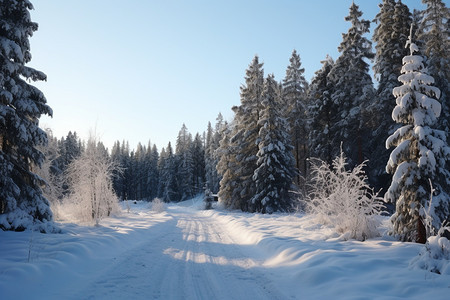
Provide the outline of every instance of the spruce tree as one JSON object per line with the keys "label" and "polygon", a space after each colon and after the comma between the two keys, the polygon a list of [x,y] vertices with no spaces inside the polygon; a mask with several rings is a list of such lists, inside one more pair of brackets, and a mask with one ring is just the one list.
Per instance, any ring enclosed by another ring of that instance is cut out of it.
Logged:
{"label": "spruce tree", "polygon": [[52,115],[52,110],[46,103],[46,99],[41,91],[28,82],[46,80],[46,74],[25,65],[31,61],[31,56],[29,39],[38,28],[38,24],[31,21],[30,12],[33,8],[32,4],[28,1],[1,0],[0,6],[0,107],[0,229],[7,230],[22,230],[32,227],[34,222],[39,230],[44,231],[53,230],[52,215],[48,201],[44,197],[41,189],[42,181],[31,169],[31,164],[40,166],[44,160],[44,154],[38,150],[37,146],[47,144],[47,135],[39,126],[39,119],[42,114]]}
{"label": "spruce tree", "polygon": [[350,167],[363,162],[366,158],[364,146],[368,138],[367,126],[366,122],[367,116],[367,108],[373,99],[374,91],[368,64],[367,59],[372,59],[374,55],[371,48],[371,42],[363,35],[369,32],[370,21],[360,19],[362,13],[357,5],[353,3],[350,8],[349,14],[344,20],[351,22],[351,26],[347,33],[343,34],[343,40],[338,48],[340,55],[329,74],[329,80],[333,82],[333,90],[331,97],[333,104],[330,132],[332,138],[330,141],[333,151],[332,157],[338,157],[341,143],[343,144],[343,151],[349,159],[349,163]]}
{"label": "spruce tree", "polygon": [[332,145],[330,142],[332,138],[330,129],[332,124],[331,120],[333,113],[333,104],[331,99],[332,87],[328,76],[334,64],[333,59],[328,55],[325,60],[321,61],[323,67],[315,73],[315,76],[312,80],[308,94],[309,100],[309,104],[308,109],[310,118],[310,122],[309,126],[310,130],[309,135],[309,144],[308,146],[311,157],[319,158],[331,165],[333,158],[334,160]]}
{"label": "spruce tree", "polygon": [[212,144],[213,134],[213,129],[211,123],[212,122],[208,122],[207,131],[206,129],[205,151],[205,155],[204,159],[205,163],[205,184],[206,184],[205,188],[211,191],[212,189],[213,173],[216,169],[216,167],[213,163],[213,151],[211,144]]}
{"label": "spruce tree", "polygon": [[[287,68],[285,77],[282,84],[284,108],[283,115],[287,118],[290,129],[291,140],[294,147],[294,156],[296,160],[296,166],[302,176],[306,177],[307,167],[306,160],[308,156],[307,145],[308,138],[307,115],[307,93],[308,84],[304,76],[305,69],[301,65],[300,57],[295,50],[294,50],[290,59],[290,64]],[[297,176],[296,183],[300,186],[300,176]]]}
{"label": "spruce tree", "polygon": [[220,201],[226,208],[237,209],[241,208],[240,198],[234,196],[236,192],[235,188],[239,179],[236,173],[236,171],[240,165],[236,159],[237,155],[236,145],[232,144],[230,140],[232,134],[235,130],[232,128],[236,125],[233,123],[228,126],[225,126],[222,132],[222,138],[220,142],[220,146],[217,150],[217,155],[220,157],[216,168],[218,173],[221,177],[220,184],[220,188],[218,193]]}
{"label": "spruce tree", "polygon": [[[392,118],[398,123],[403,124],[386,141],[386,148],[395,147],[386,166],[387,172],[393,174],[392,182],[385,196],[385,200],[396,204],[396,211],[392,218],[394,234],[399,236],[404,241],[413,241],[425,243],[427,236],[425,225],[429,225],[435,229],[439,229],[442,223],[450,220],[450,196],[449,192],[450,172],[445,166],[450,158],[450,148],[447,146],[445,132],[433,128],[441,112],[441,106],[438,100],[440,96],[440,90],[432,85],[434,81],[432,77],[428,75],[421,56],[414,54],[419,51],[417,46],[411,42],[411,33],[409,43],[410,55],[404,57],[403,62],[402,74],[398,79],[403,85],[393,89],[397,104],[392,113]],[[430,190],[432,185],[434,191]]]}
{"label": "spruce tree", "polygon": [[214,193],[218,193],[220,187],[220,183],[221,177],[217,171],[217,165],[220,159],[220,154],[219,156],[218,150],[220,146],[220,141],[222,140],[224,132],[227,130],[228,125],[223,119],[222,113],[219,113],[217,119],[216,117],[216,122],[212,139],[210,146],[210,150],[212,154],[212,159],[213,169],[211,173],[212,177],[211,178],[211,185],[210,190]]}
{"label": "spruce tree", "polygon": [[123,196],[124,192],[123,187],[123,168],[121,154],[121,149],[120,142],[116,141],[113,146],[113,147],[111,151],[111,159],[117,167],[113,172],[112,181],[113,188],[118,197],[123,200]]}
{"label": "spruce tree", "polygon": [[377,190],[382,189],[382,194],[386,191],[389,185],[391,178],[385,171],[385,163],[389,156],[389,152],[384,146],[384,142],[388,136],[394,132],[397,127],[391,117],[391,113],[395,105],[395,99],[392,93],[393,88],[398,85],[398,78],[401,70],[403,57],[407,55],[407,50],[404,46],[408,37],[411,20],[411,15],[407,6],[399,1],[396,4],[394,0],[384,0],[380,6],[380,10],[375,19],[377,26],[374,31],[373,40],[376,44],[375,48],[376,50],[375,61],[373,69],[379,84],[376,92],[376,96],[369,109],[371,113],[370,129],[372,127],[372,134],[369,140],[370,150],[371,148],[368,166],[369,171],[368,176],[371,183]]}
{"label": "spruce tree", "polygon": [[180,130],[177,138],[176,147],[175,157],[176,161],[176,179],[178,188],[177,193],[178,191],[179,196],[176,200],[180,201],[185,200],[194,195],[194,190],[193,183],[194,185],[193,172],[193,158],[191,149],[192,141],[192,136],[189,132],[185,124],[183,124]]}
{"label": "spruce tree", "polygon": [[440,101],[442,106],[441,116],[438,121],[436,128],[447,132],[447,139],[450,131],[450,26],[449,22],[450,16],[450,8],[446,7],[445,3],[441,0],[421,0],[427,7],[422,13],[423,17],[419,26],[419,30],[418,39],[424,43],[423,48],[423,53],[428,58],[426,63],[429,74],[435,79],[435,86],[441,90],[441,97]]}
{"label": "spruce tree", "polygon": [[153,200],[158,194],[159,174],[158,170],[158,166],[159,154],[156,145],[153,145],[151,149],[147,151],[149,151],[149,163],[148,174],[147,179],[148,193],[149,200]]}
{"label": "spruce tree", "polygon": [[223,138],[222,134],[224,125],[223,117],[221,113],[219,113],[216,119],[216,124],[214,130],[210,122],[208,125],[206,136],[205,155],[205,175],[207,188],[214,194],[218,193],[221,179],[217,171],[217,165],[220,158],[218,154],[218,150],[220,146],[220,142]]}
{"label": "spruce tree", "polygon": [[169,142],[166,150],[163,148],[161,152],[159,164],[160,181],[159,182],[159,197],[163,199],[163,201],[167,202],[176,201],[180,201],[179,192],[176,175],[177,173],[176,159],[173,152],[173,149],[170,142]]}
{"label": "spruce tree", "polygon": [[132,179],[132,168],[130,151],[129,142],[127,141],[122,141],[121,150],[121,161],[120,165],[123,169],[123,170],[122,191],[123,193],[121,197],[124,200],[132,199],[132,191],[131,189],[133,177]]}
{"label": "spruce tree", "polygon": [[194,196],[202,192],[204,187],[205,181],[205,151],[203,143],[202,138],[199,133],[197,133],[191,145],[192,162],[193,166],[192,168],[193,188],[193,194],[190,196]]}
{"label": "spruce tree", "polygon": [[264,87],[261,117],[258,123],[260,129],[258,137],[258,144],[259,150],[257,154],[257,168],[254,173],[253,178],[256,185],[256,193],[252,198],[249,206],[249,210],[263,213],[271,213],[277,211],[283,212],[292,210],[293,204],[290,192],[293,186],[293,178],[295,174],[295,160],[292,152],[293,148],[289,134],[289,126],[286,119],[282,116],[282,111],[284,103],[281,103],[279,90],[273,75],[269,75],[265,81]]}
{"label": "spruce tree", "polygon": [[[219,167],[221,173],[225,180],[228,192],[219,192],[222,197],[228,197],[231,199],[222,199],[226,205],[230,204],[234,208],[239,208],[244,211],[248,211],[251,200],[256,190],[256,186],[252,178],[254,172],[256,168],[257,155],[258,149],[257,140],[259,129],[258,121],[261,109],[261,98],[264,80],[263,75],[263,64],[259,62],[258,56],[255,57],[246,72],[245,85],[241,87],[241,105],[233,107],[235,114],[230,140],[227,143],[230,150],[223,150],[227,155],[228,159],[232,162],[230,166],[232,170],[228,171]],[[221,181],[221,190],[224,188]],[[225,176],[225,172],[229,173]]]}

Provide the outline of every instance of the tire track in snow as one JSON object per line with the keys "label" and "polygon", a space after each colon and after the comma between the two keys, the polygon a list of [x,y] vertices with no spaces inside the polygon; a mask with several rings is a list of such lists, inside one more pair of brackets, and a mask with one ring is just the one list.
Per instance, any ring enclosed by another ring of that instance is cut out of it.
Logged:
{"label": "tire track in snow", "polygon": [[232,237],[223,225],[213,218],[203,215],[198,211],[188,209],[184,211],[177,209],[169,212],[172,219],[154,226],[148,229],[148,236],[139,246],[124,253],[120,257],[116,257],[105,270],[97,273],[88,286],[82,287],[73,299],[226,299],[287,299],[284,295],[279,291],[265,275],[263,269],[259,267],[263,262],[254,259],[252,255],[255,246],[236,244]]}

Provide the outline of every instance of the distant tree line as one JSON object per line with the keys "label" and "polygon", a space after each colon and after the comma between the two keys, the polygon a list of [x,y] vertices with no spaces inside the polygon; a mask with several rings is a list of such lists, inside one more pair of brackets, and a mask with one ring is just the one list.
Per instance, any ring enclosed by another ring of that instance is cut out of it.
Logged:
{"label": "distant tree line", "polygon": [[[214,193],[218,193],[220,180],[216,168],[218,157],[216,150],[221,139],[221,132],[226,125],[221,114],[219,114],[214,128],[209,124],[206,133],[201,134],[197,133],[193,138],[186,126],[182,125],[177,138],[175,148],[170,143],[159,151],[156,145],[149,143],[145,147],[140,142],[135,149],[131,150],[128,142],[122,142],[116,141],[109,152],[101,141],[96,143],[97,152],[102,154],[105,159],[115,164],[112,176],[112,185],[119,199],[126,200],[130,199],[150,201],[157,197],[167,202],[185,200],[201,193],[207,188]],[[67,174],[68,167],[86,151],[86,142],[81,140],[75,132],[69,132],[66,137],[58,139],[48,132],[50,140],[49,145],[44,151],[50,160],[49,167],[51,175],[61,179],[61,191],[60,198],[69,193],[69,187],[64,178]]]}

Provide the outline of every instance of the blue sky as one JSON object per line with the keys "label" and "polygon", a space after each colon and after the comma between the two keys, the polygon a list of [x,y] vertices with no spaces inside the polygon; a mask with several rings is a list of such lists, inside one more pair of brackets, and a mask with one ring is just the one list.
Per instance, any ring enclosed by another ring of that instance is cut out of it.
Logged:
{"label": "blue sky", "polygon": [[[240,104],[239,88],[244,82],[245,71],[256,53],[264,64],[265,74],[274,73],[277,80],[282,80],[293,49],[300,54],[306,77],[309,81],[321,66],[320,62],[329,53],[335,60],[338,56],[337,48],[349,26],[344,20],[352,1],[348,0],[276,0],[224,1],[200,0],[185,1],[163,0],[156,1],[124,0],[33,0],[32,21],[39,23],[39,29],[30,40],[33,59],[29,65],[47,74],[47,81],[34,84],[43,91],[54,112],[53,118],[41,117],[41,126],[51,128],[57,137],[66,136],[69,130],[75,131],[84,139],[94,130],[109,149],[116,140],[128,140],[132,149],[140,142],[146,145],[149,140],[160,149],[175,139],[183,123],[193,135],[205,130],[209,120],[213,125],[220,111],[228,121],[232,118],[231,106]],[[355,2],[363,12],[363,18],[372,20],[378,11],[381,0],[360,0]],[[402,0],[411,8],[424,8],[420,0]]]}

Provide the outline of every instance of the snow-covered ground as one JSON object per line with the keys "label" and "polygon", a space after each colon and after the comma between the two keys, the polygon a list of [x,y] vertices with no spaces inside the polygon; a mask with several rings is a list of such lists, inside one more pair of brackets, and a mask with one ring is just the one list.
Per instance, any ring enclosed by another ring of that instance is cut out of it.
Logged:
{"label": "snow-covered ground", "polygon": [[103,220],[98,228],[62,223],[63,234],[43,234],[28,231],[20,233],[0,231],[0,299],[287,299],[450,299],[450,274],[439,275],[411,266],[424,246],[411,243],[401,243],[385,236],[363,242],[339,240],[330,228],[316,224],[311,216],[276,214],[270,215],[250,214],[220,210],[201,211],[201,199],[196,199],[178,204],[168,205],[165,212],[155,213],[146,202],[130,203],[130,213],[125,209],[119,216]]}

